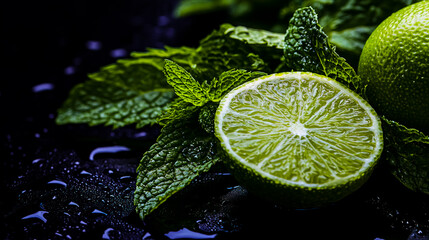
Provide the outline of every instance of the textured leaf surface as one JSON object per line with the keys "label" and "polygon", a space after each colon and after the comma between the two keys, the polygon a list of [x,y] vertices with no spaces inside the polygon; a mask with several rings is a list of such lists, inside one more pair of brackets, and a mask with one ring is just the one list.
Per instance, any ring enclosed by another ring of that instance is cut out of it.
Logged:
{"label": "textured leaf surface", "polygon": [[158,121],[161,125],[166,125],[171,122],[175,120],[182,119],[186,119],[192,117],[194,113],[198,111],[201,108],[198,106],[196,106],[191,103],[187,102],[180,98],[176,98],[170,105],[167,110],[163,112]]}
{"label": "textured leaf surface", "polygon": [[[271,40],[271,35],[263,34],[267,31],[254,30],[246,28],[233,26],[229,24],[222,24],[219,29],[214,31],[205,38],[201,40],[200,45],[197,49],[197,53],[194,58],[194,68],[192,74],[194,77],[202,81],[211,79],[218,76],[223,72],[232,69],[244,69],[250,71],[256,71],[271,72],[281,63],[280,59],[282,55],[282,50],[275,47]],[[254,36],[258,35],[258,39],[250,40],[250,35]],[[260,35],[256,34],[258,31]],[[253,34],[249,33],[250,30]]]}
{"label": "textured leaf surface", "polygon": [[198,120],[198,121],[200,125],[206,132],[210,134],[214,134],[214,121],[218,105],[220,104],[216,102],[208,102],[201,108],[199,113]]}
{"label": "textured leaf surface", "polygon": [[354,56],[359,56],[367,39],[375,28],[386,18],[398,10],[416,1],[414,0],[400,0],[378,1],[366,1],[344,0],[329,1],[323,0],[310,0],[302,3],[302,6],[313,6],[320,17],[319,22],[329,37],[331,42],[341,50],[354,54]]}
{"label": "textured leaf surface", "polygon": [[217,10],[223,9],[229,6],[234,3],[234,1],[228,0],[181,0],[176,9],[174,13],[176,17],[184,17],[196,14],[200,14]]}
{"label": "textured leaf surface", "polygon": [[58,116],[56,120],[58,124],[77,123],[87,123],[90,125],[99,125],[97,124],[111,125],[115,128],[135,123],[137,128],[156,123],[157,119],[166,108],[174,97],[174,92],[170,89],[156,89],[152,91],[142,92],[134,91],[104,82],[91,80],[76,86],[71,92],[72,97],[65,102],[62,108],[58,110]]}
{"label": "textured leaf surface", "polygon": [[[233,26],[225,28],[225,33],[228,34],[231,38],[239,40],[247,44],[252,45],[255,47],[260,46],[267,47],[271,48],[272,47],[283,51],[284,41],[284,33],[276,33],[264,30],[259,29],[255,29],[242,26],[232,27]],[[227,26],[229,25],[224,25]]]}
{"label": "textured leaf surface", "polygon": [[199,82],[196,81],[191,74],[182,67],[170,60],[166,59],[165,61],[164,72],[168,83],[173,87],[176,94],[182,99],[187,102],[191,103],[196,106],[201,106],[205,104],[208,100],[205,92]]}
{"label": "textured leaf surface", "polygon": [[267,74],[261,72],[251,72],[241,69],[236,70],[231,70],[224,72],[217,78],[212,81],[209,90],[208,95],[211,101],[216,102],[220,101],[223,96],[231,90],[236,87],[252,79],[262,76]]}
{"label": "textured leaf surface", "polygon": [[[221,10],[227,11],[233,20],[238,20],[248,26],[257,25],[261,28],[268,29],[277,29],[282,32],[287,27],[284,20],[289,20],[296,9],[303,7],[312,6],[320,17],[319,22],[332,43],[336,46],[340,52],[348,54],[347,61],[357,62],[364,45],[369,36],[375,28],[378,25],[392,13],[408,5],[420,1],[418,0],[392,0],[370,1],[342,0],[287,0],[289,1],[278,0],[181,0],[177,6],[176,11],[176,16],[181,17],[192,15],[201,15],[202,13],[213,12]],[[280,17],[260,20],[255,23],[252,18],[263,11]]]}
{"label": "textured leaf surface", "polygon": [[394,176],[407,187],[415,191],[419,191],[424,193],[429,194],[429,137],[415,129],[408,128],[396,122],[383,118],[383,128],[385,132],[385,156],[391,166],[391,170]]}
{"label": "textured leaf surface", "polygon": [[317,15],[313,8],[309,7],[305,7],[297,10],[289,22],[289,26],[286,32],[285,41],[285,47],[284,51],[286,64],[295,71],[307,71],[322,74],[332,78],[344,84],[358,93],[362,93],[364,86],[360,78],[355,72],[353,68],[341,57],[335,51],[335,47],[329,42],[328,37],[322,30],[321,26],[318,23]]}
{"label": "textured leaf surface", "polygon": [[153,124],[170,102],[175,95],[172,89],[166,84],[159,65],[146,59],[133,59],[129,60],[121,60],[117,63],[105,67],[99,72],[89,75],[90,79],[83,83],[79,84],[72,89],[68,98],[63,105],[58,111],[58,115],[56,120],[58,124],[77,123],[87,123],[90,125],[99,125],[97,124],[111,125],[115,128],[130,124],[136,124],[138,128],[148,124]]}
{"label": "textured leaf surface", "polygon": [[192,65],[192,60],[191,56],[196,53],[196,49],[194,48],[184,46],[180,47],[173,47],[165,46],[164,49],[148,48],[146,52],[134,52],[130,55],[135,58],[147,59],[158,66],[160,70],[163,68],[165,59],[169,59],[174,61],[177,63],[185,65]]}
{"label": "textured leaf surface", "polygon": [[104,67],[98,72],[89,75],[90,79],[83,83],[76,85],[71,91],[67,99],[58,111],[58,115],[56,120],[58,124],[79,123],[86,123],[90,125],[96,125],[100,124],[111,125],[116,128],[135,123],[137,127],[142,127],[146,125],[155,123],[162,113],[168,106],[175,96],[172,88],[168,84],[162,71],[164,64],[164,58],[167,57],[176,61],[186,63],[189,56],[195,52],[195,49],[186,47],[176,48],[167,47],[164,49],[150,49],[144,53],[133,53],[139,58],[119,60],[117,63]]}
{"label": "textured leaf surface", "polygon": [[156,143],[144,154],[138,167],[137,186],[134,196],[134,202],[138,213],[142,219],[164,202],[173,194],[186,186],[197,176],[201,173],[209,170],[211,166],[218,161],[214,137],[205,133],[202,129],[198,127],[198,122],[193,119],[189,119],[185,121],[175,121],[164,127]]}

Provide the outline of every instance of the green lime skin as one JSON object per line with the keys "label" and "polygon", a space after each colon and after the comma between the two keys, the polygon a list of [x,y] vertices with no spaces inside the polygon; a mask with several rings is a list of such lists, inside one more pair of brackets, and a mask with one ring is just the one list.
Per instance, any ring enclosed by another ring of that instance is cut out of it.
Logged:
{"label": "green lime skin", "polygon": [[389,119],[396,121],[408,127],[416,128],[425,133],[429,133],[429,1],[422,1],[404,8],[393,14],[381,23],[375,30],[366,42],[359,60],[358,72],[362,79],[367,82],[367,88],[366,92],[369,102],[379,114],[384,115]]}
{"label": "green lime skin", "polygon": [[268,202],[282,207],[288,209],[310,209],[327,207],[334,204],[352,194],[364,185],[368,180],[372,174],[375,166],[375,164],[369,169],[357,177],[349,181],[339,185],[323,187],[317,187],[311,188],[299,186],[286,185],[264,176],[254,170],[239,163],[225,154],[223,159],[228,159],[227,163],[232,173],[239,183],[252,194]]}

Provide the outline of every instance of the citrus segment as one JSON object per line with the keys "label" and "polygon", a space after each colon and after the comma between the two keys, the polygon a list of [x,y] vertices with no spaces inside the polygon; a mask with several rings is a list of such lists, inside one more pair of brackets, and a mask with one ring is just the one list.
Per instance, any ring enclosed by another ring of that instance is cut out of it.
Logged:
{"label": "citrus segment", "polygon": [[[223,98],[217,111],[215,121],[215,133],[233,167],[244,181],[250,176],[257,181],[265,182],[269,185],[277,185],[288,188],[300,188],[315,192],[317,197],[317,190],[340,188],[344,186],[352,191],[357,188],[350,182],[362,182],[357,180],[369,174],[380,155],[382,148],[382,135],[379,118],[367,102],[346,87],[329,78],[311,73],[294,72],[275,74],[255,79],[234,89]],[[298,199],[301,203],[305,203],[306,199]]]}

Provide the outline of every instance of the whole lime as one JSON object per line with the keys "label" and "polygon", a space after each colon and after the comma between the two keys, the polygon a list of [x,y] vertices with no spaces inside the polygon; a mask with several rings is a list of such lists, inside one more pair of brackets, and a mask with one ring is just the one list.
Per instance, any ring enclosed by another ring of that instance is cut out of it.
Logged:
{"label": "whole lime", "polygon": [[416,128],[426,133],[429,133],[429,1],[423,1],[408,6],[396,12],[382,22],[371,35],[364,46],[360,59],[358,68],[358,72],[362,79],[367,82],[367,94],[368,100],[378,114],[383,115],[408,127]]}

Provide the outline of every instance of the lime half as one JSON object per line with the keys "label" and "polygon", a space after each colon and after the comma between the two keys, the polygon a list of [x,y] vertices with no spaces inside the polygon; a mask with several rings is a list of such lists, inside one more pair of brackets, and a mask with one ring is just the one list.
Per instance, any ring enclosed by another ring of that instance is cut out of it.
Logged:
{"label": "lime half", "polygon": [[255,79],[236,88],[227,94],[221,101],[216,113],[215,122],[215,133],[221,144],[225,156],[229,161],[233,174],[248,190],[264,197],[291,207],[317,207],[343,198],[360,187],[369,177],[382,151],[383,140],[380,120],[371,106],[361,97],[333,79],[312,73],[292,72],[269,75]]}

